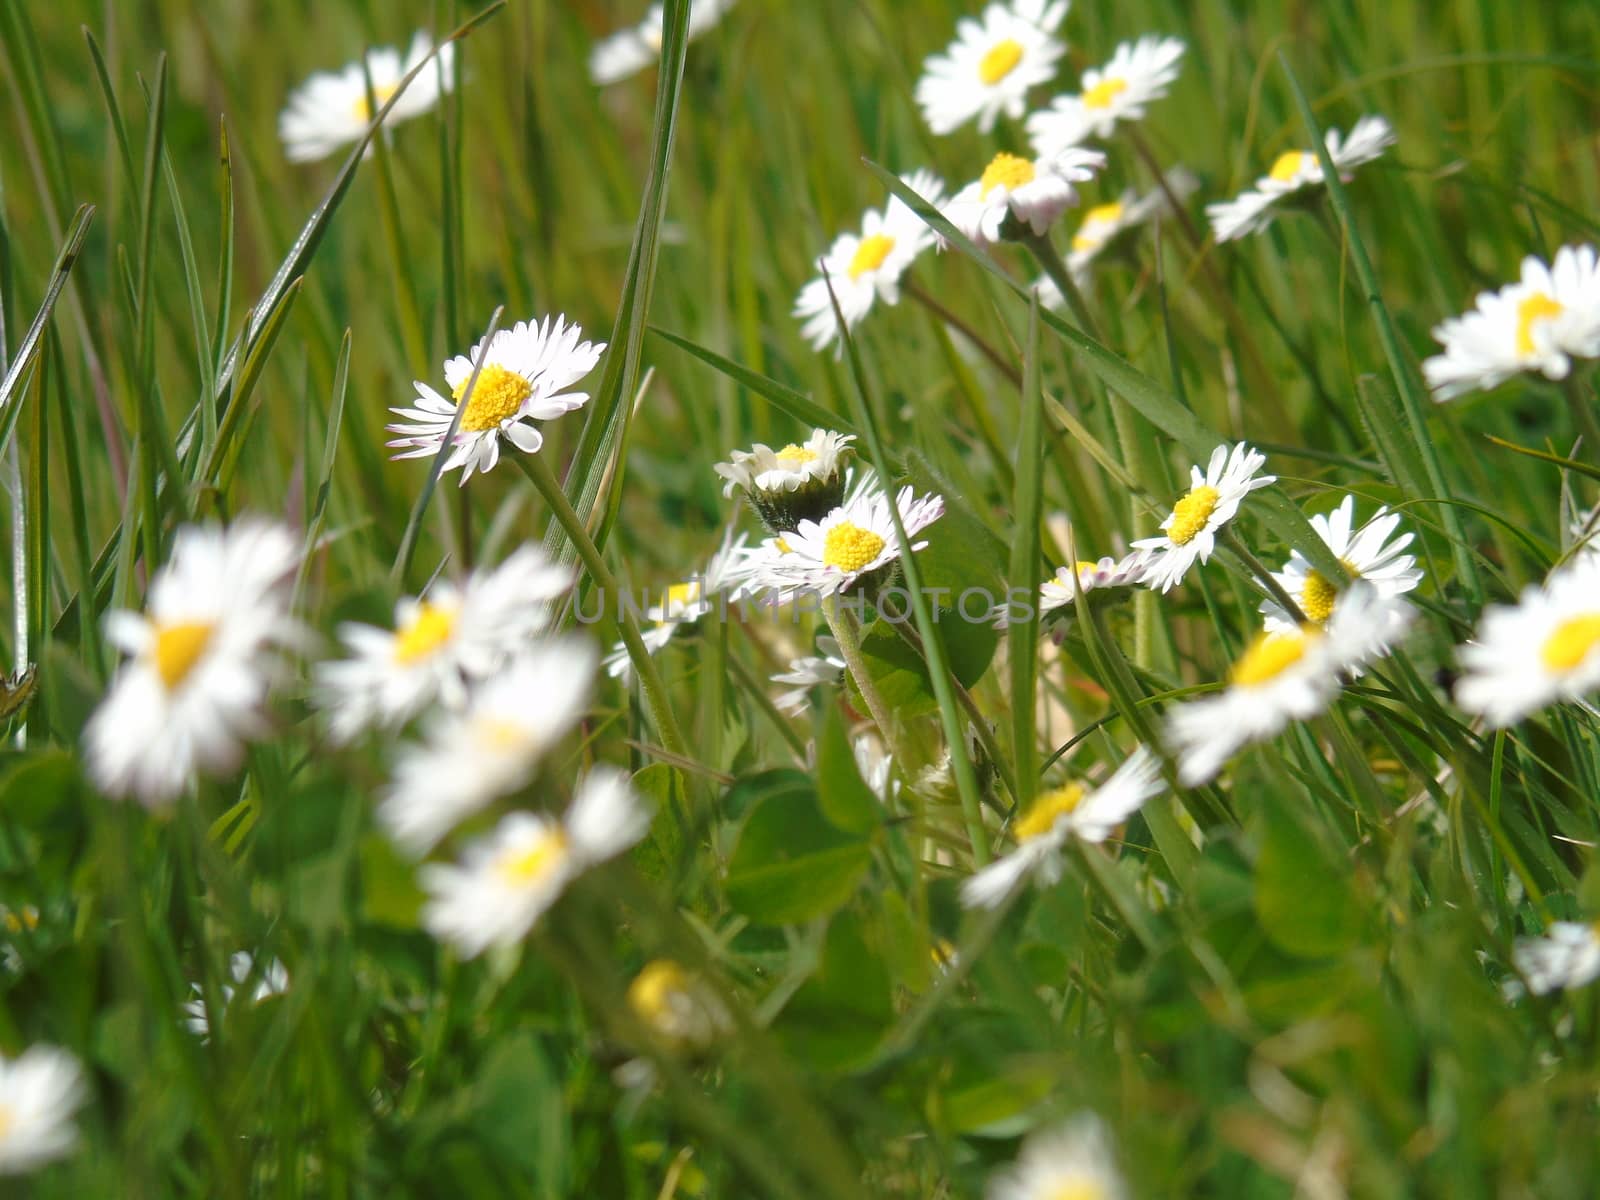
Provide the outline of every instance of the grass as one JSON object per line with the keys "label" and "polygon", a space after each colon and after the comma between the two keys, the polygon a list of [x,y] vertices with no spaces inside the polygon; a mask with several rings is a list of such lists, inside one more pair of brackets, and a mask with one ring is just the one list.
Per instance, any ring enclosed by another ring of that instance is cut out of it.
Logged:
{"label": "grass", "polygon": [[[1600,915],[1600,751],[1593,714],[1569,704],[1495,735],[1463,716],[1446,687],[1484,606],[1509,600],[1564,556],[1570,517],[1595,502],[1595,448],[1573,445],[1596,399],[1594,367],[1433,406],[1417,372],[1433,326],[1536,255],[1600,235],[1595,6],[1455,0],[1076,4],[1065,25],[1074,70],[1150,30],[1188,41],[1181,80],[1138,129],[1150,160],[1190,167],[1205,201],[1233,194],[1315,130],[1385,113],[1399,146],[1310,211],[1220,249],[1171,220],[1093,275],[1089,324],[1029,306],[1035,264],[1020,246],[925,255],[909,277],[936,303],[875,308],[840,359],[808,349],[789,310],[819,251],[886,195],[887,173],[927,164],[956,186],[1024,137],[1019,122],[934,139],[910,98],[921,64],[973,7],[953,0],[746,0],[667,68],[600,91],[583,66],[592,40],[639,15],[638,3],[217,3],[0,5],[0,85],[12,120],[0,149],[1,417],[12,607],[3,661],[36,668],[36,693],[0,761],[0,903],[41,919],[3,937],[0,1052],[48,1041],[78,1055],[92,1083],[76,1155],[6,1186],[23,1196],[976,1197],[1029,1131],[1086,1107],[1108,1121],[1136,1196],[1587,1196],[1596,1170],[1600,992],[1503,1001],[1512,943],[1557,919]],[[542,805],[591,761],[627,764],[661,815],[636,854],[581,881],[519,951],[463,963],[419,930],[415,875],[372,822],[392,746],[327,747],[298,675],[244,769],[158,816],[96,796],[81,768],[80,733],[116,666],[100,619],[140,601],[180,524],[258,511],[287,519],[310,551],[297,589],[301,617],[327,638],[342,620],[389,621],[395,598],[529,542],[652,589],[701,567],[734,514],[711,467],[735,447],[795,440],[815,423],[858,432],[861,458],[945,496],[949,510],[907,572],[929,587],[1027,582],[1153,530],[1188,472],[1223,437],[1268,446],[1279,484],[1245,508],[1237,545],[1169,595],[1068,619],[1058,642],[915,612],[915,640],[872,625],[860,646],[898,726],[900,792],[874,795],[850,756],[860,692],[825,689],[798,719],[772,708],[766,677],[811,646],[810,626],[704,622],[654,658],[643,689],[610,685],[524,805]],[[1169,794],[997,915],[962,914],[957,886],[1006,840],[1003,816],[1043,787],[1117,764],[1169,706],[1213,685],[1259,623],[1249,561],[1321,552],[1305,521],[1348,492],[1403,513],[1426,572],[1414,636],[1318,718],[1238,757],[1221,784]],[[543,481],[504,465],[464,487],[383,450],[386,415],[504,309],[500,323],[560,311],[611,343],[585,412],[548,426]],[[458,90],[363,157],[287,164],[275,120],[292,86],[424,26],[462,34]],[[733,1031],[704,1056],[653,1045],[623,997],[642,963],[666,955],[699,969],[731,1003]],[[217,1013],[229,955],[244,948],[289,969],[283,997],[230,1006],[203,1042],[180,1019],[195,984]],[[1091,203],[1152,178],[1140,147],[1119,137]],[[641,1053],[655,1064],[654,1090],[621,1089],[612,1070]],[[579,552],[544,488],[561,485],[591,546]],[[951,751],[949,785],[917,785]]]}

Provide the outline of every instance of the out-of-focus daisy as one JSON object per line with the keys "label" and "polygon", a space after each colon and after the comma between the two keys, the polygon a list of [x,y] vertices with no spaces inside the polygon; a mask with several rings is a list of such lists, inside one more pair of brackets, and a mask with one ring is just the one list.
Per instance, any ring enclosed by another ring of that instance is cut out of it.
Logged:
{"label": "out-of-focus daisy", "polygon": [[658,1037],[669,1046],[680,1051],[703,1051],[732,1028],[732,1020],[726,1006],[713,988],[700,976],[671,959],[657,959],[648,963],[631,982],[627,992],[627,1001],[634,1014]]}
{"label": "out-of-focus daisy", "polygon": [[1444,320],[1432,333],[1445,349],[1423,363],[1424,374],[1438,401],[1445,401],[1470,391],[1493,388],[1522,372],[1537,371],[1553,380],[1563,379],[1571,372],[1571,359],[1600,357],[1600,257],[1593,246],[1561,247],[1550,266],[1532,255],[1524,259],[1520,281],[1493,292],[1480,293],[1471,312]]}
{"label": "out-of-focus daisy", "polygon": [[[374,115],[368,101],[366,75],[370,75],[373,98],[380,107],[394,97],[403,78],[428,56],[434,46],[427,33],[417,32],[404,59],[394,47],[374,48],[367,53],[365,74],[361,62],[350,63],[337,72],[315,72],[291,96],[279,119],[279,134],[289,161],[302,162],[324,158],[339,147],[363,137]],[[437,63],[425,69],[408,85],[386,117],[387,127],[426,113],[436,105],[441,94],[440,79],[442,74],[445,91],[451,87],[454,46],[448,43],[440,48]]]}
{"label": "out-of-focus daisy", "polygon": [[[745,574],[745,534],[737,534],[730,528],[723,541],[702,572],[667,588],[660,603],[650,606],[645,615],[651,624],[641,631],[641,639],[652,656],[669,643],[680,628],[693,624],[715,609],[719,597],[731,594],[736,596]],[[631,661],[624,643],[618,642],[605,660],[607,674],[615,678],[627,678],[631,671]]]}
{"label": "out-of-focus daisy", "polygon": [[976,117],[980,132],[989,133],[1001,112],[1014,120],[1024,115],[1027,91],[1052,79],[1066,45],[1054,36],[1070,7],[1066,0],[1012,0],[1008,3],[990,3],[979,19],[963,18],[957,22],[957,37],[944,52],[928,57],[914,95],[932,132],[943,136]]}
{"label": "out-of-focus daisy", "polygon": [[1558,921],[1549,926],[1544,936],[1518,939],[1513,950],[1514,965],[1527,982],[1528,989],[1537,996],[1557,990],[1581,987],[1600,977],[1600,923]]}
{"label": "out-of-focus daisy", "polygon": [[52,1046],[35,1045],[11,1061],[0,1056],[0,1175],[25,1174],[71,1153],[79,1139],[72,1117],[88,1097],[80,1064],[70,1053]]}
{"label": "out-of-focus daisy", "polygon": [[732,450],[729,461],[716,463],[713,468],[724,481],[725,498],[741,492],[763,523],[775,534],[792,528],[805,518],[819,519],[843,501],[849,477],[847,469],[855,436],[818,428],[813,430],[804,442],[788,444],[777,450],[759,442],[749,450]]}
{"label": "out-of-focus daisy", "polygon": [[[628,78],[656,62],[661,55],[664,33],[664,5],[655,2],[637,26],[621,30],[595,44],[589,56],[589,72],[594,84],[606,86]],[[691,0],[687,36],[691,42],[714,26],[737,0]]]}
{"label": "out-of-focus daisy", "polygon": [[422,912],[422,923],[433,936],[453,946],[463,957],[474,957],[489,947],[519,942],[576,877],[634,845],[649,830],[650,816],[625,773],[609,767],[597,767],[579,785],[569,809],[561,819],[540,813],[516,812],[504,817],[493,833],[467,847],[461,865],[427,864],[421,870],[420,881],[429,898]]}
{"label": "out-of-focus daisy", "polygon": [[1230,672],[1227,688],[1222,693],[1182,704],[1170,712],[1167,725],[1168,743],[1179,760],[1179,778],[1188,787],[1211,779],[1240,747],[1275,736],[1292,720],[1303,720],[1322,712],[1338,692],[1345,674],[1358,670],[1383,653],[1403,634],[1413,614],[1406,601],[1381,594],[1370,582],[1358,581],[1339,599],[1324,629],[1309,625],[1286,631],[1263,631],[1240,656]]}
{"label": "out-of-focus daisy", "polygon": [[[892,501],[880,488],[854,497],[819,521],[803,520],[797,529],[780,535],[789,552],[756,561],[750,581],[751,589],[774,592],[780,601],[787,601],[803,593],[827,596],[851,589],[858,581],[891,567],[901,557],[889,504],[896,504],[908,538],[913,538],[943,515],[943,499],[937,495],[916,497],[911,486],[905,486]],[[913,553],[926,547],[926,540],[909,545]]]}
{"label": "out-of-focus daisy", "polygon": [[593,369],[606,344],[581,341],[582,329],[559,316],[540,323],[523,322],[496,332],[486,349],[481,339],[468,356],[456,356],[444,364],[444,374],[452,393],[448,399],[422,381],[415,381],[416,407],[389,410],[407,420],[386,426],[388,432],[402,435],[386,445],[403,450],[393,456],[397,460],[435,455],[445,441],[479,358],[484,363],[460,421],[444,471],[463,466],[462,485],[475,470],[487,472],[497,464],[501,437],[525,453],[536,453],[544,441],[537,422],[550,420],[581,407],[588,399],[587,393],[566,390]]}
{"label": "out-of-focus daisy", "polygon": [[583,717],[595,670],[595,649],[586,639],[560,638],[538,644],[477,688],[463,712],[442,712],[428,727],[425,742],[408,746],[399,753],[393,781],[385,790],[378,817],[394,841],[406,852],[421,856],[457,823],[495,799],[525,786],[542,756]]}
{"label": "out-of-focus daisy", "polygon": [[345,741],[367,727],[396,728],[437,700],[456,709],[465,703],[468,683],[491,675],[512,655],[528,647],[546,624],[546,603],[565,593],[574,580],[572,570],[553,564],[536,545],[518,548],[496,569],[475,572],[463,585],[440,579],[423,598],[398,601],[393,631],[356,623],[343,624],[338,633],[351,657],[317,665],[318,699],[336,741]]}
{"label": "out-of-focus daisy", "polygon": [[775,698],[775,705],[783,713],[793,716],[803,712],[808,705],[812,688],[836,685],[842,678],[847,665],[834,638],[823,634],[817,638],[817,655],[800,656],[790,661],[789,670],[772,675],[772,683],[784,685],[790,689]]}
{"label": "out-of-focus daisy", "polygon": [[1133,542],[1132,547],[1153,553],[1143,583],[1166,592],[1182,580],[1195,561],[1206,562],[1215,549],[1217,531],[1234,518],[1242,501],[1252,491],[1274,483],[1275,475],[1257,475],[1267,458],[1242,442],[1230,448],[1224,444],[1215,449],[1204,472],[1197,466],[1191,466],[1191,487],[1160,526],[1163,535]]}
{"label": "out-of-focus daisy", "polygon": [[[1348,494],[1332,513],[1312,515],[1310,522],[1315,532],[1352,574],[1369,581],[1382,596],[1399,596],[1416,589],[1423,576],[1414,556],[1404,552],[1414,538],[1409,531],[1396,536],[1401,517],[1382,506],[1359,530],[1354,528],[1354,497]],[[1273,578],[1294,601],[1306,618],[1319,625],[1328,620],[1340,595],[1339,587],[1311,566],[1298,550],[1293,551],[1282,572],[1273,572]],[[1294,631],[1298,623],[1275,601],[1268,599],[1259,606],[1268,630]]]}
{"label": "out-of-focus daisy", "polygon": [[[1278,205],[1296,193],[1325,182],[1319,158],[1314,151],[1292,150],[1280,155],[1265,176],[1258,179],[1254,188],[1243,192],[1234,199],[1207,205],[1207,211],[1218,243],[1234,240],[1265,229],[1276,218]],[[1354,168],[1380,157],[1396,140],[1392,128],[1384,117],[1369,115],[1359,119],[1346,139],[1337,129],[1326,130],[1325,144],[1342,180],[1348,181]]]}
{"label": "out-of-focus daisy", "polygon": [[1547,705],[1561,701],[1577,701],[1600,686],[1600,556],[1583,555],[1555,573],[1542,585],[1526,588],[1515,606],[1492,606],[1482,617],[1476,638],[1457,652],[1464,672],[1456,687],[1456,701],[1467,711],[1483,715],[1491,727],[1504,727]]}
{"label": "out-of-focus daisy", "polygon": [[[870,208],[863,216],[860,234],[841,234],[820,261],[825,275],[806,283],[795,303],[794,316],[803,322],[802,334],[818,351],[839,338],[839,327],[829,290],[830,283],[848,329],[854,329],[878,300],[891,306],[899,302],[899,280],[917,256],[938,240],[932,230],[900,198],[891,196],[883,212]],[[907,186],[936,208],[944,201],[944,183],[929,171],[919,171],[903,178]]]}
{"label": "out-of-focus daisy", "polygon": [[[1093,591],[1131,586],[1140,582],[1148,569],[1152,552],[1145,550],[1136,550],[1119,559],[1107,556],[1095,561],[1077,561],[1073,567],[1060,566],[1053,576],[1040,584],[1037,597],[1037,606],[1041,618],[1060,609],[1074,604],[1080,590],[1086,595]],[[1012,595],[1005,604],[995,606],[991,618],[996,626],[1002,629],[1027,618],[1028,600],[1024,591],[1019,598]]]}
{"label": "out-of-focus daisy", "polygon": [[1125,1200],[1127,1193],[1113,1157],[1105,1127],[1095,1115],[1083,1112],[1060,1126],[1029,1136],[1016,1163],[991,1177],[985,1192],[986,1200]]}
{"label": "out-of-focus daisy", "polygon": [[97,785],[109,796],[133,796],[151,806],[174,798],[190,784],[196,772],[225,773],[237,767],[245,741],[265,733],[263,709],[270,687],[282,675],[278,649],[303,641],[303,632],[289,614],[289,583],[299,559],[298,545],[285,528],[247,517],[226,528],[193,525],[178,531],[169,560],[150,585],[145,614],[117,611],[106,618],[106,638],[128,656],[84,732],[88,767]]}
{"label": "out-of-focus daisy", "polygon": [[1075,184],[1090,180],[1105,163],[1105,156],[1097,151],[1073,148],[1051,157],[1029,158],[1002,152],[993,157],[979,179],[963,187],[943,208],[943,214],[957,229],[981,246],[1001,241],[1008,217],[1013,217],[1036,235],[1044,235],[1057,218],[1078,199]]}
{"label": "out-of-focus daisy", "polygon": [[[1179,166],[1166,174],[1167,191],[1157,187],[1141,196],[1133,189],[1126,189],[1117,200],[1088,208],[1073,236],[1066,263],[1079,287],[1087,284],[1092,263],[1117,245],[1131,240],[1126,235],[1171,209],[1171,203],[1167,190],[1180,201],[1198,189],[1198,180],[1188,171]],[[1060,309],[1066,301],[1057,284],[1045,275],[1033,285],[1042,305],[1054,309]]]}
{"label": "out-of-focus daisy", "polygon": [[1178,76],[1185,43],[1175,38],[1150,35],[1119,45],[1104,68],[1085,70],[1080,93],[1055,97],[1048,108],[1031,114],[1025,126],[1036,153],[1043,158],[1083,144],[1091,137],[1107,139],[1117,122],[1143,120],[1148,103],[1164,98]]}
{"label": "out-of-focus daisy", "polygon": [[1159,761],[1144,747],[1139,747],[1102,785],[1092,790],[1082,783],[1070,783],[1044,792],[1010,827],[1019,845],[1011,853],[1001,856],[964,882],[961,889],[962,903],[968,907],[994,908],[1003,902],[1023,880],[1030,878],[1043,887],[1058,881],[1063,869],[1061,850],[1071,837],[1098,844],[1145,802],[1162,790]]}
{"label": "out-of-focus daisy", "polygon": [[[254,1005],[287,992],[290,980],[287,971],[281,960],[273,959],[259,974],[249,1000]],[[239,951],[230,956],[229,968],[232,984],[224,983],[219,988],[224,1008],[232,1004],[236,991],[250,980],[255,970],[255,959],[248,951]],[[185,1023],[189,1030],[202,1038],[209,1037],[211,1023],[201,989],[198,984],[191,985],[194,998],[184,1004]]]}

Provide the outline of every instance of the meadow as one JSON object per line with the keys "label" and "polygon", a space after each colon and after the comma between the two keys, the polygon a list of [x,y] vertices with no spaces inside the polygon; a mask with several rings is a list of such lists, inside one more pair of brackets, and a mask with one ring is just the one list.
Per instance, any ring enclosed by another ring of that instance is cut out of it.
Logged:
{"label": "meadow", "polygon": [[1590,1197],[1600,1163],[1600,542],[1600,519],[1600,7],[1583,0],[1073,0],[694,0],[668,0],[655,27],[642,0],[24,0],[0,6],[0,536],[9,566],[0,699],[0,1195],[27,1197],[501,1197],[1112,1200],[1128,1197]]}

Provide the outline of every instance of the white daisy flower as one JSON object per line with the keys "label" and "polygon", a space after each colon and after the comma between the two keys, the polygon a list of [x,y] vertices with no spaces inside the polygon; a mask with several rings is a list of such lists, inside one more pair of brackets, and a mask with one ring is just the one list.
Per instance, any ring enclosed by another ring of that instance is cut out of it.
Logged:
{"label": "white daisy flower", "polygon": [[1054,36],[1069,8],[1068,0],[1012,0],[1008,3],[989,3],[980,19],[963,18],[958,21],[956,38],[944,52],[927,57],[915,94],[927,123],[934,134],[947,135],[976,117],[980,133],[989,133],[1001,113],[1015,120],[1025,113],[1027,91],[1052,79],[1066,45]]}
{"label": "white daisy flower", "polygon": [[1078,200],[1074,184],[1089,181],[1107,160],[1101,152],[1074,147],[1055,156],[1032,159],[1003,152],[995,155],[979,179],[965,186],[942,208],[943,215],[966,236],[982,246],[1000,242],[1007,218],[1013,216],[1039,236],[1045,234],[1058,217]]}
{"label": "white daisy flower", "polygon": [[[350,63],[338,72],[319,72],[310,76],[291,96],[279,119],[279,135],[288,159],[296,163],[321,159],[365,134],[374,114],[367,100],[366,75],[370,74],[373,98],[380,107],[396,95],[402,79],[429,55],[433,47],[428,34],[417,32],[404,59],[394,47],[373,48],[366,55],[366,74],[360,62]],[[451,87],[454,46],[448,43],[440,48],[437,62],[419,73],[403,92],[385,119],[386,128],[431,111],[439,101],[441,71],[446,91]]]}
{"label": "white daisy flower", "polygon": [[1533,255],[1524,259],[1520,281],[1493,292],[1480,293],[1471,312],[1447,319],[1435,328],[1432,335],[1445,347],[1442,354],[1426,359],[1422,368],[1437,401],[1445,401],[1471,391],[1491,389],[1522,372],[1537,371],[1554,381],[1567,378],[1573,358],[1600,357],[1600,259],[1594,246],[1566,246],[1558,251],[1551,267]]}
{"label": "white daisy flower", "polygon": [[386,445],[403,450],[394,460],[436,455],[448,434],[473,373],[473,364],[482,358],[482,368],[454,438],[454,447],[442,470],[464,467],[460,483],[464,485],[474,470],[486,472],[497,464],[501,437],[525,453],[537,453],[544,439],[536,422],[548,421],[581,407],[588,399],[587,393],[566,391],[595,366],[606,344],[581,341],[581,328],[559,316],[540,323],[522,322],[495,333],[486,350],[482,338],[468,356],[455,356],[443,366],[452,397],[446,398],[422,381],[415,381],[416,407],[389,410],[407,421],[386,426],[388,432],[402,435]]}
{"label": "white daisy flower", "polygon": [[706,981],[677,962],[659,958],[646,964],[632,981],[627,992],[628,1005],[639,1019],[667,1044],[681,1050],[701,1051],[707,1048],[734,1027],[726,1005]]}
{"label": "white daisy flower", "polygon": [[1600,977],[1600,930],[1595,923],[1559,921],[1550,925],[1543,937],[1517,939],[1512,956],[1517,970],[1526,979],[1528,988],[1536,996],[1559,990],[1581,987]]}
{"label": "white daisy flower", "polygon": [[[660,57],[664,35],[664,5],[655,2],[637,26],[621,30],[600,41],[592,48],[589,59],[589,72],[594,84],[605,86],[621,81],[654,64]],[[734,4],[736,0],[691,0],[687,33],[688,40],[693,41],[715,25]]]}
{"label": "white daisy flower", "polygon": [[1164,535],[1135,541],[1131,546],[1153,552],[1143,584],[1166,592],[1181,581],[1195,562],[1206,563],[1215,549],[1217,531],[1233,519],[1247,494],[1277,481],[1274,475],[1256,475],[1267,459],[1242,441],[1231,448],[1223,444],[1215,449],[1203,474],[1198,466],[1191,466],[1191,487],[1160,526]]}
{"label": "white daisy flower", "polygon": [[1016,1163],[992,1177],[985,1191],[986,1200],[1126,1200],[1127,1192],[1114,1160],[1107,1132],[1099,1117],[1084,1112],[1061,1125],[1029,1136]]}
{"label": "white daisy flower", "polygon": [[636,844],[649,829],[650,815],[624,772],[608,767],[597,767],[579,785],[575,797],[561,820],[542,813],[516,812],[504,817],[492,834],[468,846],[461,865],[428,864],[421,869],[420,882],[430,898],[423,908],[422,923],[434,937],[449,944],[464,957],[472,958],[491,946],[507,946],[519,942],[576,877]]}
{"label": "white daisy flower", "polygon": [[[666,646],[680,628],[694,624],[717,607],[720,597],[736,598],[745,579],[746,537],[730,528],[702,573],[666,588],[660,603],[650,606],[644,613],[650,624],[641,631],[641,639],[652,656]],[[604,661],[609,677],[627,679],[631,673],[631,661],[624,643],[618,641]]]}
{"label": "white daisy flower", "polygon": [[774,702],[778,710],[789,716],[796,716],[807,709],[812,689],[819,687],[830,687],[840,682],[847,667],[835,638],[825,635],[817,637],[817,655],[800,656],[790,661],[789,670],[772,675],[772,683],[784,685],[790,689],[777,696]]}
{"label": "white daisy flower", "polygon": [[1035,152],[1041,157],[1050,157],[1093,138],[1109,138],[1117,122],[1143,120],[1148,103],[1164,98],[1179,73],[1179,62],[1186,48],[1180,39],[1150,35],[1119,45],[1105,67],[1084,72],[1080,94],[1057,96],[1048,108],[1029,115],[1026,128]]}
{"label": "white daisy flower", "polygon": [[[1072,567],[1060,566],[1052,577],[1041,582],[1037,598],[1038,611],[1041,618],[1062,608],[1074,605],[1080,590],[1086,595],[1093,591],[1131,586],[1140,582],[1149,568],[1151,552],[1147,550],[1136,550],[1119,559],[1107,556],[1095,561],[1079,560]],[[1026,601],[1013,599],[992,609],[991,619],[997,628],[1004,629],[1027,618]]]}
{"label": "white daisy flower", "polygon": [[1241,747],[1276,736],[1292,720],[1304,720],[1323,712],[1338,692],[1344,675],[1357,671],[1382,654],[1404,633],[1414,613],[1405,601],[1381,594],[1373,584],[1359,580],[1339,599],[1324,629],[1311,626],[1284,631],[1264,631],[1245,651],[1231,669],[1227,687],[1222,693],[1179,705],[1168,715],[1167,742],[1179,761],[1179,778],[1187,787],[1208,781]]}
{"label": "white daisy flower", "polygon": [[[281,960],[273,959],[260,973],[250,997],[251,1004],[256,1005],[272,997],[286,994],[289,984],[289,976]],[[232,1002],[237,990],[249,981],[255,969],[255,958],[247,951],[239,951],[230,956],[229,969],[233,984],[223,983],[219,989],[225,1010]],[[184,1004],[185,1024],[191,1032],[204,1039],[209,1037],[211,1024],[202,991],[198,984],[192,984],[191,988],[194,998]]]}
{"label": "white daisy flower", "polygon": [[393,781],[386,787],[377,816],[391,837],[407,854],[425,855],[453,826],[493,801],[526,785],[542,757],[583,717],[595,674],[595,649],[587,640],[567,636],[538,644],[480,686],[462,712],[442,712],[429,725],[424,743],[407,745],[398,754]]}
{"label": "white daisy flower", "polygon": [[78,1136],[72,1117],[89,1097],[80,1064],[72,1054],[53,1046],[35,1045],[10,1061],[0,1055],[0,1176],[25,1174],[67,1155],[76,1147]]}
{"label": "white daisy flower", "polygon": [[[848,329],[854,329],[878,300],[891,306],[899,302],[899,280],[914,260],[938,239],[929,226],[898,198],[891,196],[883,212],[870,208],[863,216],[860,234],[846,233],[837,238],[820,262],[825,276],[807,282],[795,302],[794,316],[803,322],[802,335],[819,351],[839,338],[839,327],[829,290],[830,283]],[[919,171],[903,178],[904,183],[936,209],[944,200],[944,183],[929,171]]]}
{"label": "white daisy flower", "polygon": [[852,740],[852,753],[858,771],[863,781],[874,794],[887,802],[900,794],[901,781],[894,776],[894,760],[879,737],[870,732],[862,732]]}
{"label": "white daisy flower", "polygon": [[[1257,180],[1254,189],[1244,191],[1237,198],[1208,205],[1206,210],[1218,243],[1240,238],[1264,230],[1276,217],[1275,207],[1291,195],[1325,182],[1319,158],[1314,151],[1292,150],[1279,156],[1266,175]],[[1380,157],[1396,140],[1392,127],[1380,116],[1367,115],[1358,120],[1347,139],[1336,129],[1326,130],[1325,144],[1342,180],[1349,182],[1354,168]]]}
{"label": "white daisy flower", "polygon": [[436,701],[456,709],[465,704],[468,684],[491,675],[519,650],[526,649],[547,623],[547,604],[568,591],[575,577],[570,569],[553,564],[538,546],[521,546],[496,569],[476,571],[463,585],[439,579],[423,599],[403,598],[397,603],[393,631],[354,622],[341,625],[339,635],[351,657],[316,665],[317,702],[325,713],[333,740],[344,743],[368,727],[395,729]]}
{"label": "white daisy flower", "polygon": [[[1158,186],[1141,196],[1132,188],[1124,190],[1116,201],[1090,207],[1072,236],[1067,265],[1080,283],[1088,278],[1090,265],[1131,231],[1172,210],[1171,197],[1181,201],[1198,189],[1198,180],[1184,167],[1175,167],[1165,175],[1166,189]],[[1036,286],[1043,304],[1058,308],[1064,300],[1054,282],[1045,277]]]}
{"label": "white daisy flower", "polygon": [[117,610],[105,618],[107,640],[129,657],[119,670],[84,732],[89,771],[102,792],[115,797],[133,796],[150,806],[171,800],[189,786],[198,770],[220,775],[234,770],[242,757],[243,743],[267,731],[263,710],[271,686],[283,672],[277,650],[304,641],[303,630],[289,615],[289,583],[301,556],[295,540],[282,526],[244,517],[227,529],[195,525],[178,530],[169,560],[150,583],[145,614]]}
{"label": "white daisy flower", "polygon": [[[753,590],[774,592],[782,603],[805,593],[826,596],[849,590],[857,581],[894,564],[900,557],[888,494],[876,488],[852,498],[819,521],[804,520],[796,530],[784,533],[777,541],[788,548],[787,552],[755,560],[750,585]],[[916,497],[911,486],[904,486],[894,499],[909,540],[944,515],[943,499],[937,495]],[[926,547],[926,540],[909,545],[913,553]]]}
{"label": "white daisy flower", "polygon": [[725,481],[723,495],[731,498],[737,489],[747,493],[796,491],[841,477],[850,445],[856,436],[818,428],[802,443],[790,443],[776,451],[759,442],[750,451],[734,450],[729,461],[716,463],[713,470]]}
{"label": "white daisy flower", "polygon": [[[1404,552],[1414,538],[1409,531],[1396,536],[1401,517],[1382,506],[1359,530],[1354,528],[1354,496],[1347,495],[1332,513],[1313,515],[1309,520],[1315,532],[1352,574],[1371,583],[1382,596],[1400,596],[1417,588],[1423,576],[1414,556]],[[1273,572],[1273,578],[1294,601],[1306,618],[1320,626],[1328,620],[1340,595],[1338,587],[1319,572],[1295,549],[1281,572]],[[1298,624],[1275,600],[1267,599],[1260,606],[1268,631],[1294,631]]]}
{"label": "white daisy flower", "polygon": [[1070,838],[1100,844],[1147,800],[1161,792],[1160,763],[1145,747],[1140,746],[1100,787],[1091,790],[1081,783],[1072,783],[1041,793],[1027,812],[1014,820],[1010,829],[1019,844],[1015,850],[995,860],[964,882],[960,894],[965,907],[996,908],[1025,880],[1030,879],[1040,886],[1050,886],[1061,877],[1063,866],[1061,851]]}
{"label": "white daisy flower", "polygon": [[1526,588],[1515,606],[1491,606],[1481,620],[1476,639],[1457,651],[1464,673],[1456,688],[1456,701],[1467,711],[1483,715],[1492,728],[1504,727],[1545,706],[1562,701],[1579,701],[1600,686],[1600,556],[1582,555],[1552,575],[1543,585]]}

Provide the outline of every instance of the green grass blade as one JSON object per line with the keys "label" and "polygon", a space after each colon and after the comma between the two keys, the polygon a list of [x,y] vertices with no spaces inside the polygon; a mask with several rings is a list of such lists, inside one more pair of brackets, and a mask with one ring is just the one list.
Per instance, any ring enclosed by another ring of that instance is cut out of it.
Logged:
{"label": "green grass blade", "polygon": [[1028,599],[1026,619],[1012,624],[1009,631],[1014,772],[1018,810],[1025,812],[1036,794],[1038,779],[1037,697],[1036,693],[1041,561],[1041,513],[1043,498],[1044,420],[1039,354],[1039,306],[1037,296],[1031,298],[1021,393],[1021,420],[1017,437],[1014,513],[1016,528],[1010,551],[1008,587],[1022,590]]}

